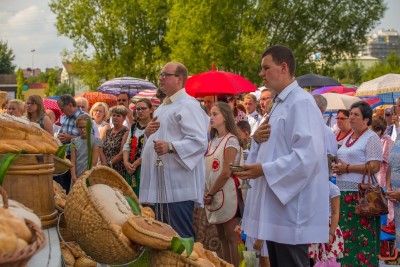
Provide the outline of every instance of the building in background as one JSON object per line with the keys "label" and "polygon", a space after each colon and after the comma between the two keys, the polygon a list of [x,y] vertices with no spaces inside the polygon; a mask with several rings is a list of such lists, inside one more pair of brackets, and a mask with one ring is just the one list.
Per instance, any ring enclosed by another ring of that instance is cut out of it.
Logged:
{"label": "building in background", "polygon": [[367,35],[367,44],[362,52],[362,56],[371,56],[383,60],[393,51],[400,55],[400,37],[398,31],[392,29],[386,30],[382,29]]}

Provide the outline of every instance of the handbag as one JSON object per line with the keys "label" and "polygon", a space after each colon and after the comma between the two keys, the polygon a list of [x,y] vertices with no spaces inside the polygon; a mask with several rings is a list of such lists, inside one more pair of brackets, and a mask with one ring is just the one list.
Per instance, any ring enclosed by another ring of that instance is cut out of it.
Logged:
{"label": "handbag", "polygon": [[325,248],[325,244],[320,244],[320,245],[322,248],[322,260],[317,261],[314,265],[316,267],[340,267],[341,265],[342,264],[337,262],[335,257],[331,257],[329,258],[327,257],[327,253]]}
{"label": "handbag", "polygon": [[[378,185],[376,177],[372,174],[371,176],[371,168],[369,163],[366,164],[366,169],[363,176],[362,182],[358,186],[358,202],[355,208],[355,213],[363,217],[374,217],[386,214],[388,214],[388,204],[386,199],[384,193],[383,189]],[[368,175],[368,183],[365,183],[365,176]]]}

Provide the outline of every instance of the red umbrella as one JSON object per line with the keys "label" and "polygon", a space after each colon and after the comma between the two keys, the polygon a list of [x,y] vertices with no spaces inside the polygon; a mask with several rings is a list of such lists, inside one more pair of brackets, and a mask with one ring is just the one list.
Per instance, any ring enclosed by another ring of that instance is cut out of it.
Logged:
{"label": "red umbrella", "polygon": [[330,92],[335,92],[340,94],[355,93],[357,89],[356,87],[348,87],[344,85],[339,85],[341,86],[327,86],[316,89],[311,92],[311,94],[322,94]]}
{"label": "red umbrella", "polygon": [[253,92],[257,90],[256,86],[242,76],[230,72],[218,71],[214,70],[214,65],[211,71],[206,72],[197,74],[189,78],[188,79],[185,86],[186,92],[190,95],[194,97],[199,97],[211,95],[222,95],[229,94],[233,95],[243,93]]}
{"label": "red umbrella", "polygon": [[89,109],[97,102],[103,102],[107,103],[109,107],[115,106],[117,103],[117,96],[111,94],[107,94],[99,92],[86,92],[75,96],[75,98],[79,97],[83,97],[87,99],[89,103]]}
{"label": "red umbrella", "polygon": [[45,98],[44,100],[43,98],[43,103],[46,110],[52,110],[55,114],[57,119],[58,118],[62,115],[62,112],[59,107],[56,100],[52,99]]}

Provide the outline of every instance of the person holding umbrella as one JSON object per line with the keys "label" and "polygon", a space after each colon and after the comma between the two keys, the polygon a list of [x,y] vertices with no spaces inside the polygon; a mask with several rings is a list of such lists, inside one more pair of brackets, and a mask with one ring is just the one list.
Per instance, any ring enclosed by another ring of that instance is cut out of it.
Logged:
{"label": "person holding umbrella", "polygon": [[169,62],[163,67],[159,76],[160,90],[166,94],[166,98],[154,114],[154,118],[149,123],[145,131],[147,138],[142,153],[141,177],[146,177],[140,180],[140,193],[139,198],[142,203],[156,204],[156,212],[158,219],[168,223],[182,237],[195,237],[193,222],[194,207],[202,205],[205,185],[205,161],[204,157],[208,143],[207,132],[209,125],[209,117],[202,109],[198,101],[187,94],[184,88],[189,73],[183,64],[176,62]]}

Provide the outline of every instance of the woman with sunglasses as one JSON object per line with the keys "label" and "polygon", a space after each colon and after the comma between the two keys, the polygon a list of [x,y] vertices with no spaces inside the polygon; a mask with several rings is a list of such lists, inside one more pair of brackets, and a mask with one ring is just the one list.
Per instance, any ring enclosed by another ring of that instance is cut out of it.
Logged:
{"label": "woman with sunglasses", "polygon": [[49,117],[46,113],[42,97],[38,95],[32,95],[30,96],[29,96],[26,102],[27,110],[27,117],[29,121],[37,123],[43,129],[48,132],[53,136],[53,125]]}
{"label": "woman with sunglasses", "polygon": [[352,131],[349,120],[349,112],[348,110],[340,109],[342,110],[338,110],[336,119],[337,123],[337,125],[339,129],[336,135],[336,140],[338,144],[339,148],[342,144],[344,139],[352,133]]}
{"label": "woman with sunglasses", "polygon": [[126,169],[126,179],[133,189],[137,196],[139,196],[140,175],[141,157],[142,150],[144,143],[144,133],[145,129],[152,118],[153,112],[153,107],[151,101],[147,99],[143,98],[137,101],[136,104],[135,110],[137,114],[137,121],[132,125],[129,133],[128,138],[123,148],[123,159],[124,165]]}

